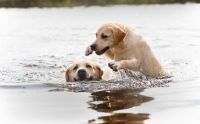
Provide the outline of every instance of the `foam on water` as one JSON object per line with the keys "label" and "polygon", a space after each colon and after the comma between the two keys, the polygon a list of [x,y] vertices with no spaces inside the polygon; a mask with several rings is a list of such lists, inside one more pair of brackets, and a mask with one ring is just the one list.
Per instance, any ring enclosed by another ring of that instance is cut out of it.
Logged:
{"label": "foam on water", "polygon": [[116,72],[114,77],[112,80],[106,81],[91,81],[73,82],[60,85],[61,86],[57,89],[59,90],[60,87],[60,91],[63,88],[67,88],[69,91],[78,92],[82,91],[87,92],[91,92],[101,90],[109,90],[128,89],[142,88],[161,87],[165,87],[169,85],[167,84],[173,80],[172,76],[167,76],[155,78],[153,78],[146,76],[143,74],[139,72],[136,72],[128,70],[121,70],[117,72]]}

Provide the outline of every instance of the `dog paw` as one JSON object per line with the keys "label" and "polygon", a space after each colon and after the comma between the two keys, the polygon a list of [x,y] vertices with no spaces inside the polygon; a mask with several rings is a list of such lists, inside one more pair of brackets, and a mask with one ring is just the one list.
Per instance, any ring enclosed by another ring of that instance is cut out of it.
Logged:
{"label": "dog paw", "polygon": [[92,54],[93,51],[90,46],[88,47],[87,48],[85,52],[85,56],[90,56],[88,55]]}
{"label": "dog paw", "polygon": [[108,66],[114,71],[119,71],[117,70],[121,69],[120,63],[118,62],[111,62],[107,64],[109,65]]}

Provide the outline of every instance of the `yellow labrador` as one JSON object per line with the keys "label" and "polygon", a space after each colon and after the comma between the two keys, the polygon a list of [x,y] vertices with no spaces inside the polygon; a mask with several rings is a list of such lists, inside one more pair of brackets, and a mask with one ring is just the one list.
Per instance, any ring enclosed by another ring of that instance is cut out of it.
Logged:
{"label": "yellow labrador", "polygon": [[144,39],[140,36],[135,33],[131,27],[121,24],[112,23],[108,23],[100,27],[96,34],[96,41],[89,46],[87,48],[85,54],[86,56],[90,55],[94,50],[97,55],[101,55],[103,54],[115,61],[113,61],[108,64],[110,68],[114,71],[118,71],[120,69],[130,69],[135,71],[139,71],[143,73],[148,76],[155,77],[159,76],[163,76],[167,74],[166,70],[163,67],[155,56],[150,47]]}
{"label": "yellow labrador", "polygon": [[102,79],[103,72],[98,64],[95,63],[90,61],[79,61],[74,63],[68,67],[65,74],[66,82],[83,81],[100,80]]}

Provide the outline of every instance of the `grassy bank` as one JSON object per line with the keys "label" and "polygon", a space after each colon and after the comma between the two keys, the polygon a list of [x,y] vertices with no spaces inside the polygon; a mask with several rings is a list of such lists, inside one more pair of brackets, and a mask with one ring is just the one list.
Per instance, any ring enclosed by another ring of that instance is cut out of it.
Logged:
{"label": "grassy bank", "polygon": [[127,4],[153,4],[158,3],[156,4],[173,3],[178,3],[195,2],[200,2],[200,0],[0,0],[0,7],[35,7],[70,7],[84,5],[84,6],[99,5],[103,6],[106,5],[110,5]]}

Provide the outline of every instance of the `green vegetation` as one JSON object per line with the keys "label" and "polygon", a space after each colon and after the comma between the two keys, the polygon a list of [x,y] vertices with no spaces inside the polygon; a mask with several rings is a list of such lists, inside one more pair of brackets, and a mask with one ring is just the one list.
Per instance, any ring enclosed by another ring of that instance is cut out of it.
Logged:
{"label": "green vegetation", "polygon": [[167,3],[178,3],[195,2],[200,2],[200,0],[0,0],[0,7],[24,7],[22,8],[29,7],[70,7],[84,5],[84,6],[99,5],[103,6],[105,5],[109,5],[126,4],[152,4],[156,3],[160,4]]}

